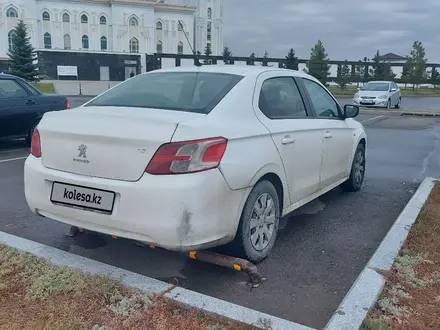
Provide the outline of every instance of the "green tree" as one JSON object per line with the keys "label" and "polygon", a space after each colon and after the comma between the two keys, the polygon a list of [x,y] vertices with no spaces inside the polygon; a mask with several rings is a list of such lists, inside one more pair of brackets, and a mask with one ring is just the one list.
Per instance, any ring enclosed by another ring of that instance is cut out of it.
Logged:
{"label": "green tree", "polygon": [[283,66],[287,69],[296,70],[298,70],[298,57],[296,57],[295,52],[293,48],[291,48],[288,53],[286,57],[285,66]]}
{"label": "green tree", "polygon": [[204,53],[205,58],[203,63],[205,64],[203,65],[208,65],[212,63],[212,62],[210,58],[210,57],[212,53],[211,47],[210,44],[207,44],[205,48]]}
{"label": "green tree", "polygon": [[406,89],[407,87],[407,85],[410,81],[409,73],[410,69],[411,63],[410,64],[408,60],[407,62],[405,62],[402,69],[402,73],[401,78],[400,77],[401,82],[405,84],[404,88]]}
{"label": "green tree", "polygon": [[9,65],[10,69],[9,72],[14,75],[18,76],[29,81],[38,81],[38,72],[37,67],[34,63],[37,57],[32,46],[30,42],[25,23],[21,20],[20,20],[14,30],[13,35],[13,45],[11,50],[10,48],[7,54],[9,58]]}
{"label": "green tree", "polygon": [[363,82],[365,73],[365,66],[362,61],[363,60],[359,60],[358,64],[355,65],[354,70],[354,83],[355,81],[357,83],[357,87],[359,87],[359,83],[362,82]]}
{"label": "green tree", "polygon": [[368,68],[368,63],[370,60],[369,58],[365,57],[363,59],[364,68],[363,66],[363,76],[361,82],[365,83],[369,81],[370,77],[369,71]]}
{"label": "green tree", "polygon": [[265,53],[263,57],[263,59],[261,65],[267,67],[268,65],[268,53],[266,50]]}
{"label": "green tree", "polygon": [[380,53],[378,49],[376,53],[373,57],[373,64],[371,68],[370,69],[370,74],[372,79],[375,80],[393,80],[396,76],[393,72],[390,63],[387,63],[380,60]]}
{"label": "green tree", "polygon": [[430,80],[429,80],[432,85],[433,85],[435,89],[437,85],[440,85],[440,74],[434,66],[431,72]]}
{"label": "green tree", "polygon": [[230,64],[230,59],[232,55],[232,53],[229,49],[229,47],[225,46],[222,54],[223,58],[224,65],[225,64]]}
{"label": "green tree", "polygon": [[351,77],[351,73],[349,65],[347,60],[345,60],[344,64],[341,66],[340,67],[339,73],[336,81],[339,86],[341,89],[345,89],[348,83],[350,83]]}
{"label": "green tree", "polygon": [[410,53],[408,57],[409,69],[408,73],[409,83],[413,84],[413,91],[415,88],[415,86],[420,84],[426,81],[427,79],[426,64],[427,62],[425,49],[421,41],[415,41],[413,44],[413,48]]}
{"label": "green tree", "polygon": [[248,65],[254,66],[255,64],[255,60],[256,56],[254,52],[252,52],[249,57],[248,61]]}
{"label": "green tree", "polygon": [[330,74],[330,66],[328,63],[329,59],[324,46],[320,39],[317,43],[311,50],[310,58],[307,64],[307,72],[314,77],[324,84],[326,83]]}

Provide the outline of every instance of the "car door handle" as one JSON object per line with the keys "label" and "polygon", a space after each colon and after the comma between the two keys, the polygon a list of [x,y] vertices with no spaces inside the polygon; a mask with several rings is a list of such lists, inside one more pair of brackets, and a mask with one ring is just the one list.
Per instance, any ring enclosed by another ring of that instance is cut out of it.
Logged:
{"label": "car door handle", "polygon": [[325,132],[324,137],[327,139],[332,138],[332,134],[329,132]]}
{"label": "car door handle", "polygon": [[295,139],[293,137],[287,136],[285,137],[281,140],[281,143],[285,145],[287,144],[291,144],[295,142]]}
{"label": "car door handle", "polygon": [[32,100],[28,100],[26,103],[26,105],[33,105],[36,103]]}

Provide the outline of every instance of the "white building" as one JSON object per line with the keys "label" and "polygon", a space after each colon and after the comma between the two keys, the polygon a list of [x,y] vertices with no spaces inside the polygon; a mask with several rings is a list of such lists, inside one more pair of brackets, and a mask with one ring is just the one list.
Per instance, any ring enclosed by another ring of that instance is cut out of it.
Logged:
{"label": "white building", "polygon": [[23,19],[27,26],[31,41],[35,49],[52,49],[91,52],[146,53],[172,53],[191,54],[191,49],[187,40],[198,50],[202,53],[209,42],[214,55],[220,55],[223,49],[223,0],[81,0],[0,0],[0,58],[5,57],[8,49],[13,42],[13,30],[19,20]]}

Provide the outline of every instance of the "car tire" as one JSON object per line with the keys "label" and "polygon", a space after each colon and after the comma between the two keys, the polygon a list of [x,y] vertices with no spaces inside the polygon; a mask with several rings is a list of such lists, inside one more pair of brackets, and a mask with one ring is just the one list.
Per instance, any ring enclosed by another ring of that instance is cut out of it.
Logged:
{"label": "car tire", "polygon": [[401,98],[400,96],[396,105],[395,104],[395,109],[399,109],[401,106]]}
{"label": "car tire", "polygon": [[[253,263],[257,263],[263,260],[271,251],[275,242],[279,226],[280,210],[279,196],[274,186],[271,182],[263,180],[257,183],[252,190],[247,199],[244,207],[242,213],[235,238],[227,247],[227,253],[239,258],[245,259]],[[263,203],[267,203],[265,209]]]}
{"label": "car tire", "polygon": [[390,109],[391,107],[391,99],[388,99],[387,106],[386,104],[386,109]]}
{"label": "car tire", "polygon": [[364,181],[366,160],[365,155],[365,148],[363,144],[359,144],[354,155],[350,174],[349,179],[341,185],[342,189],[349,192],[356,192],[360,190]]}
{"label": "car tire", "polygon": [[32,136],[35,129],[38,125],[39,123],[39,119],[31,128],[28,133],[27,137],[26,138],[26,143],[29,147],[31,144],[32,140]]}

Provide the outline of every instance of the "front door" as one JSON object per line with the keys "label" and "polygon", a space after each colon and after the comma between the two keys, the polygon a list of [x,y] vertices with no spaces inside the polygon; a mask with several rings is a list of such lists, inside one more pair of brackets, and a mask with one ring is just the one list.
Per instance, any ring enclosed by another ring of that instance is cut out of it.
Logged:
{"label": "front door", "polygon": [[283,75],[278,72],[276,74],[268,72],[260,75],[257,82],[256,95],[258,99],[256,109],[257,116],[270,132],[272,140],[277,148],[284,167],[288,185],[291,205],[309,196],[318,190],[320,179],[320,170],[322,158],[322,133],[317,122],[310,118],[301,94],[293,77],[287,74]]}
{"label": "front door", "polygon": [[312,80],[303,78],[303,82],[308,94],[316,116],[316,122],[319,123],[324,139],[323,150],[323,158],[321,170],[321,180],[320,189],[323,189],[347,177],[350,173],[351,166],[350,161],[350,157],[352,150],[352,144],[354,131],[350,128],[342,116],[342,112],[338,103],[323,86]]}

